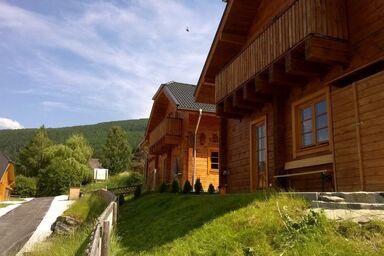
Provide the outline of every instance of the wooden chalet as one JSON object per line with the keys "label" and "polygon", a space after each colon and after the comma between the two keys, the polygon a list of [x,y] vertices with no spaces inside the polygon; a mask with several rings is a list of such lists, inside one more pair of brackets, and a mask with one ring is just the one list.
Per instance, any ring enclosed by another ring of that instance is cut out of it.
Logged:
{"label": "wooden chalet", "polygon": [[269,187],[291,188],[300,191],[359,191],[384,191],[384,0],[229,0],[200,77],[195,95],[196,101],[216,105],[216,112],[220,118],[220,185],[231,192],[252,191]]}
{"label": "wooden chalet", "polygon": [[0,201],[3,201],[9,199],[12,189],[13,184],[14,186],[15,181],[15,177],[14,166],[13,162],[9,160],[6,156],[0,153]]}
{"label": "wooden chalet", "polygon": [[218,172],[219,166],[218,158],[219,154],[219,120],[215,115],[215,104],[196,103],[193,96],[196,86],[177,82],[170,82],[161,85],[153,98],[153,104],[144,140],[141,145],[146,147],[148,151],[148,156],[145,175],[145,184],[148,189],[156,190],[163,183],[170,184],[176,179],[182,187],[187,179],[192,183],[194,162],[193,155],[195,130],[199,116],[199,110],[202,109],[202,114],[196,138],[196,174],[195,179],[200,179],[204,190],[208,189],[209,184],[213,184],[217,190],[219,178]]}

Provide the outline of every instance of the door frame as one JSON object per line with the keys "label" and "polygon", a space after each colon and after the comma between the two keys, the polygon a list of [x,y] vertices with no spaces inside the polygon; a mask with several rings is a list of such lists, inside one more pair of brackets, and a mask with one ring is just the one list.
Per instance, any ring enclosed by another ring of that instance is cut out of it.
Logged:
{"label": "door frame", "polygon": [[259,124],[265,123],[265,135],[266,157],[266,176],[267,186],[268,188],[269,180],[268,159],[269,159],[268,148],[268,128],[267,115],[263,115],[263,116],[257,118],[250,122],[249,131],[249,146],[250,174],[250,190],[251,192],[261,189],[257,187],[258,180],[254,180],[254,172],[258,170],[255,169],[254,162],[254,158],[253,137],[253,128]]}

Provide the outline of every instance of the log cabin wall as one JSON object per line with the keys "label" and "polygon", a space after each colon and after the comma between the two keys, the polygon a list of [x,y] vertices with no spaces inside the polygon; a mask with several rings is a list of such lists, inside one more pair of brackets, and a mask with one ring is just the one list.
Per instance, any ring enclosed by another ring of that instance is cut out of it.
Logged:
{"label": "log cabin wall", "polygon": [[[258,5],[253,24],[247,34],[243,34],[246,38],[246,42],[236,56],[229,60],[215,72],[215,93],[214,97],[217,105],[217,114],[223,119],[221,131],[221,157],[226,159],[223,171],[229,171],[229,176],[221,177],[220,182],[227,186],[228,191],[235,192],[252,190],[250,178],[250,149],[251,141],[249,128],[252,121],[266,115],[268,122],[268,156],[269,184],[282,185],[270,176],[275,175],[324,170],[331,171],[333,178],[326,184],[325,190],[353,191],[360,190],[384,190],[383,136],[382,119],[384,97],[381,92],[384,85],[384,75],[380,73],[384,68],[384,1],[378,0],[296,0],[283,3],[279,1],[259,1],[253,5]],[[294,108],[297,103],[324,92],[327,99],[328,129],[329,141],[307,151],[298,149],[296,138],[297,125]],[[322,179],[319,173],[308,175],[289,177],[286,185],[297,190],[322,190]],[[201,86],[210,84],[203,79],[212,77],[202,72]],[[207,62],[218,63],[218,61],[208,59]],[[279,5],[280,9],[272,8],[275,4]],[[266,93],[273,97],[265,97]],[[266,100],[260,103],[260,98]]]}
{"label": "log cabin wall", "polygon": [[[207,191],[209,185],[212,184],[214,185],[215,189],[217,189],[219,185],[219,170],[212,170],[210,164],[210,153],[211,151],[219,153],[219,127],[220,129],[219,120],[217,117],[211,115],[207,116],[203,114],[199,127],[198,131],[197,140],[197,145],[196,172],[196,179],[200,179],[203,186],[204,191]],[[188,163],[188,179],[191,183],[193,172],[193,136],[195,129],[197,123],[198,115],[194,113],[189,113],[189,123],[187,131],[189,135],[188,151],[187,155]]]}

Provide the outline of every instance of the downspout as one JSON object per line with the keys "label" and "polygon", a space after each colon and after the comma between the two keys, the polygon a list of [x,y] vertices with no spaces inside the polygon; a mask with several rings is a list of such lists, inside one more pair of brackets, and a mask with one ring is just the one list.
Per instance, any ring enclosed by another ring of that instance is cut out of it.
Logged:
{"label": "downspout", "polygon": [[199,115],[197,124],[195,130],[194,136],[194,140],[193,157],[194,159],[193,164],[194,162],[193,169],[192,187],[193,189],[194,187],[196,176],[196,154],[197,142],[196,144],[197,138],[197,134],[200,122],[202,115],[202,109],[199,109]]}

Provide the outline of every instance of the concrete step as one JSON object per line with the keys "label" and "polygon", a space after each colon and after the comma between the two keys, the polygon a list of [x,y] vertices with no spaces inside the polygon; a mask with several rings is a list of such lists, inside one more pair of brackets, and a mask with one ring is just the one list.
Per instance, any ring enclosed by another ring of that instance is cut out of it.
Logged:
{"label": "concrete step", "polygon": [[347,202],[332,202],[316,201],[316,200],[311,202],[311,207],[313,208],[334,209],[358,209],[377,210],[384,210],[384,203],[367,203]]}
{"label": "concrete step", "polygon": [[345,202],[358,203],[373,203],[371,204],[380,203],[384,203],[384,193],[382,192],[320,192],[318,195],[318,200],[323,200],[320,198],[324,198],[324,196],[328,197],[336,197],[343,198]]}
{"label": "concrete step", "polygon": [[339,202],[343,202],[346,200],[343,198],[338,196],[330,195],[321,195],[319,196],[317,201],[331,202],[335,202],[335,203]]}

